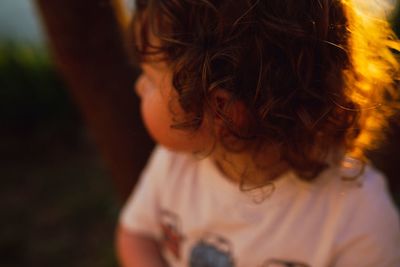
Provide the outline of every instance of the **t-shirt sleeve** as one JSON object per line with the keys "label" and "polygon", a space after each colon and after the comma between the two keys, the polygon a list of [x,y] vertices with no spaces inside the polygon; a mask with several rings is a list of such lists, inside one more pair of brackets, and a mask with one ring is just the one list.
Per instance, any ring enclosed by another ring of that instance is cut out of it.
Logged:
{"label": "t-shirt sleeve", "polygon": [[138,183],[122,209],[120,216],[120,224],[126,229],[132,232],[149,235],[155,238],[158,238],[160,234],[158,225],[159,219],[159,211],[160,207],[159,202],[162,184],[167,174],[170,156],[168,151],[164,148],[157,146],[154,150],[143,172],[142,173]]}
{"label": "t-shirt sleeve", "polygon": [[356,208],[353,215],[348,223],[346,232],[342,238],[343,243],[333,265],[335,267],[373,267],[377,266],[382,267],[400,267],[400,225],[399,214],[388,193],[382,176],[371,178],[363,187],[363,193],[356,200]]}

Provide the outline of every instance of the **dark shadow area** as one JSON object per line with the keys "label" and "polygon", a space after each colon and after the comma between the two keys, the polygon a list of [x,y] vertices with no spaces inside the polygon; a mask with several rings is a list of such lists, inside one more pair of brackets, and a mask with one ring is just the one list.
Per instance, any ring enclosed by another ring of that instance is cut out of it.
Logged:
{"label": "dark shadow area", "polygon": [[0,212],[2,213],[0,243],[0,266],[8,267],[33,266],[117,266],[114,254],[113,243],[114,230],[118,212],[117,198],[112,182],[83,126],[81,119],[67,94],[66,88],[57,74],[45,51],[39,48],[7,44],[0,46],[0,118],[2,125],[0,133],[1,141],[0,177],[2,177]]}
{"label": "dark shadow area", "polygon": [[369,156],[372,161],[374,166],[380,170],[386,175],[387,179],[388,187],[396,204],[400,209],[400,113],[392,119],[391,127],[387,131],[387,139],[383,143],[378,150],[371,152]]}

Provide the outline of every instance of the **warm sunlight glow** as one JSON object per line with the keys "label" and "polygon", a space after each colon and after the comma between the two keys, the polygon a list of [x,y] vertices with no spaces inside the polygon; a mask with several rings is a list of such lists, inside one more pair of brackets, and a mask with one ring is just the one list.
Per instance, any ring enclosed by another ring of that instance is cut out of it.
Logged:
{"label": "warm sunlight glow", "polygon": [[351,33],[350,40],[350,46],[352,57],[352,63],[355,71],[349,71],[345,73],[347,80],[347,94],[358,106],[360,125],[360,133],[355,142],[351,154],[358,157],[363,157],[363,152],[365,149],[375,147],[379,140],[388,117],[393,114],[394,106],[399,93],[393,82],[398,79],[399,65],[393,51],[399,50],[400,45],[391,29],[389,23],[377,12],[373,15],[370,8],[368,13],[365,5],[355,5],[353,1],[343,0],[346,6],[349,17],[349,29]]}

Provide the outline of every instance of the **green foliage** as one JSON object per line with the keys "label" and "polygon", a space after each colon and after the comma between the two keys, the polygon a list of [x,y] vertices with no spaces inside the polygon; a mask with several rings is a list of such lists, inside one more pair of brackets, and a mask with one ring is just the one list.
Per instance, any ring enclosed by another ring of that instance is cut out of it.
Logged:
{"label": "green foliage", "polygon": [[69,98],[64,85],[57,73],[53,64],[46,50],[42,47],[37,47],[29,45],[10,43],[12,42],[4,42],[0,44],[0,120],[13,129],[22,127],[25,128],[35,128],[42,124],[46,124],[53,123],[57,121],[72,120],[76,119],[76,113],[70,102]]}

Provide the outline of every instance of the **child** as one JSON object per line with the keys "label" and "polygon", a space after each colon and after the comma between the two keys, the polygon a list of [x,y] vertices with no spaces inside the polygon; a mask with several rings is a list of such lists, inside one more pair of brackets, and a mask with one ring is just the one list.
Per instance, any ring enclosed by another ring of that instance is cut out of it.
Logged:
{"label": "child", "polygon": [[363,15],[347,0],[137,0],[132,33],[143,72],[136,83],[136,90],[141,100],[142,115],[147,129],[159,145],[155,150],[134,193],[122,211],[117,243],[122,266],[200,266],[281,267],[285,266],[386,267],[400,266],[400,240],[399,217],[389,196],[382,175],[366,163],[364,152],[379,140],[382,127],[395,110],[396,90],[395,83],[400,69],[392,51],[399,48],[386,22]]}

